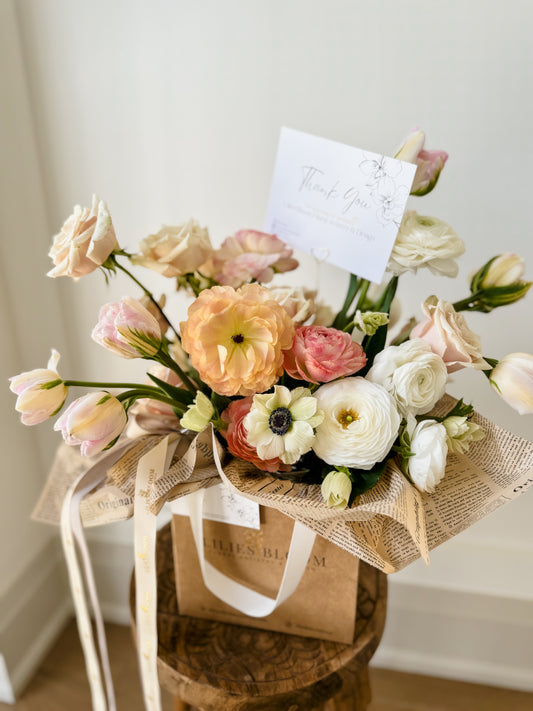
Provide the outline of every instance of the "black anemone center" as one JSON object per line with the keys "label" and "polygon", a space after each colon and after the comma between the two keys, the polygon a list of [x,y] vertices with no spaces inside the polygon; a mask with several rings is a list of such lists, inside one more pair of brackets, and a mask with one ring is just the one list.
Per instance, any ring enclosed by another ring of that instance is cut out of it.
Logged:
{"label": "black anemone center", "polygon": [[244,338],[242,334],[236,334],[231,337],[234,343],[238,344],[243,342],[244,340]]}
{"label": "black anemone center", "polygon": [[292,422],[292,416],[290,410],[285,407],[279,407],[272,411],[269,418],[269,427],[274,434],[281,435],[286,434],[290,427]]}

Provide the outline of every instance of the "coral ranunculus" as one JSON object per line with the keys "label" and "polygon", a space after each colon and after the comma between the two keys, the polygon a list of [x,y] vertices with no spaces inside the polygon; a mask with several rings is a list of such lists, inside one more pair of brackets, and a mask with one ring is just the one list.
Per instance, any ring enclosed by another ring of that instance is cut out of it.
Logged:
{"label": "coral ranunculus", "polygon": [[272,297],[269,290],[257,284],[249,284],[236,290],[228,286],[217,286],[203,291],[188,309],[188,321],[180,323],[183,348],[189,353],[190,360],[202,380],[218,394],[229,396],[238,395],[248,396],[268,390],[283,372],[283,351],[291,347],[294,331],[292,320],[283,308]]}
{"label": "coral ranunculus", "polygon": [[350,335],[337,329],[311,325],[297,328],[295,334],[292,350],[285,352],[284,365],[286,370],[292,377],[314,383],[325,383],[344,376],[351,375],[363,368],[367,360],[363,348],[357,343],[353,342]]}
{"label": "coral ranunculus", "polygon": [[248,397],[232,401],[228,407],[222,414],[222,419],[229,423],[226,431],[222,432],[226,437],[228,449],[230,453],[237,457],[252,463],[261,470],[273,473],[280,471],[286,471],[291,469],[290,465],[284,465],[279,457],[265,460],[261,459],[257,453],[256,448],[249,444],[247,440],[247,431],[243,424],[243,420],[250,410],[254,398]]}

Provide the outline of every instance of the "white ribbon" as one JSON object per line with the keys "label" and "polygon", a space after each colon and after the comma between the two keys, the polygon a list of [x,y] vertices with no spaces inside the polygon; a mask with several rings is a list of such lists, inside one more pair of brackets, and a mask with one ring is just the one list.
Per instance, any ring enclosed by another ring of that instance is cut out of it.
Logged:
{"label": "white ribbon", "polygon": [[[80,517],[79,506],[84,496],[95,488],[106,478],[107,471],[124,453],[132,445],[130,441],[116,447],[116,448],[87,471],[82,473],[73,483],[68,490],[62,505],[60,526],[61,538],[66,562],[81,644],[83,649],[94,711],[116,711],[116,704],[110,668],[104,625],[98,598],[93,571]],[[74,541],[78,544],[82,559],[85,579],[93,610],[98,640],[98,647],[100,652],[100,663],[95,645],[85,590]],[[106,690],[105,694],[100,669],[101,664]]]}
{"label": "white ribbon", "polygon": [[[249,616],[259,618],[269,615],[286,600],[296,589],[304,573],[316,536],[315,532],[295,520],[293,532],[283,576],[277,595],[275,599],[259,593],[233,580],[219,571],[205,559],[203,539],[203,509],[205,489],[203,488],[181,499],[187,503],[192,530],[205,586],[218,598],[232,607]],[[172,501],[170,510],[174,510]]]}
{"label": "white ribbon", "polygon": [[149,509],[150,494],[158,478],[167,470],[178,442],[178,437],[173,441],[167,436],[155,447],[139,459],[137,471],[134,502],[134,534],[137,648],[144,701],[146,711],[161,711],[161,698],[157,670],[157,584],[155,551],[156,545],[156,526],[157,516]]}

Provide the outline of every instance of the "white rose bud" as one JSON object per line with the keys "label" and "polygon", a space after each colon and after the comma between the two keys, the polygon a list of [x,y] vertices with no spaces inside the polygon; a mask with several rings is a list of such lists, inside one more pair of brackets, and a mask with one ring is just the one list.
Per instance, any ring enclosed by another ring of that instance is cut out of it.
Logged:
{"label": "white rose bud", "polygon": [[341,471],[334,470],[328,473],[324,479],[321,486],[321,493],[329,508],[344,509],[347,507],[352,488],[352,483],[348,475]]}
{"label": "white rose bud", "polygon": [[422,492],[432,493],[444,477],[448,450],[446,429],[444,425],[433,420],[423,420],[416,427],[411,438],[410,450],[413,456],[409,457],[408,462],[409,475],[415,486]]}

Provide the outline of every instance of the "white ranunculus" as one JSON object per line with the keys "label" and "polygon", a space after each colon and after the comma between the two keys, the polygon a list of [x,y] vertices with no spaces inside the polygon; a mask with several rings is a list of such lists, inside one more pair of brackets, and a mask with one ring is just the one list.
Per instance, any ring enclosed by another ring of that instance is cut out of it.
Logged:
{"label": "white ranunculus", "polygon": [[404,216],[393,248],[387,269],[396,276],[408,271],[416,272],[419,267],[427,266],[433,273],[453,277],[457,276],[458,266],[455,259],[464,253],[465,247],[463,242],[448,224],[434,217],[422,216],[414,211],[407,211]]}
{"label": "white ranunculus", "polygon": [[409,457],[408,462],[409,475],[417,489],[423,492],[432,493],[444,476],[445,472],[448,449],[446,427],[434,420],[423,420],[416,427],[411,438],[410,450],[413,456]]}
{"label": "white ranunculus", "polygon": [[351,493],[352,487],[352,483],[349,477],[345,472],[335,470],[328,473],[324,479],[321,486],[321,493],[328,507],[338,509],[345,509],[348,503]]}
{"label": "white ranunculus", "polygon": [[381,385],[396,399],[399,410],[404,414],[411,413],[415,415],[428,413],[439,399],[444,395],[447,378],[447,368],[441,357],[433,353],[428,343],[421,339],[412,339],[398,346],[389,346],[376,355],[373,365],[367,375],[368,380]]}
{"label": "white ranunculus", "polygon": [[397,436],[401,420],[394,399],[382,386],[371,382],[365,378],[356,376],[346,378],[326,384],[318,388],[314,395],[324,416],[322,423],[316,428],[316,436],[312,447],[318,457],[329,464],[370,470],[377,462],[381,462],[390,450]]}

